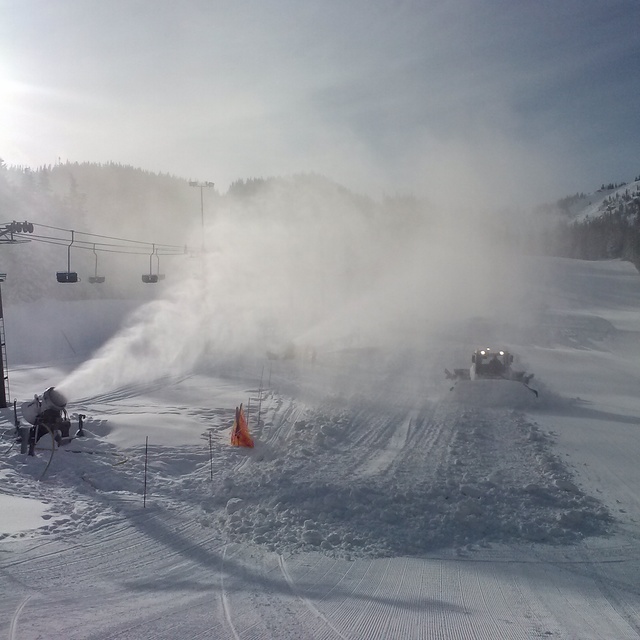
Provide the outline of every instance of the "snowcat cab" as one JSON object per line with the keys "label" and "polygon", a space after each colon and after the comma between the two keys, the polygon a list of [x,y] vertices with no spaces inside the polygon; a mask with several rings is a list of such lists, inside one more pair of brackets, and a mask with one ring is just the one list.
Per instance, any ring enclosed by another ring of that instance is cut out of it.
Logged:
{"label": "snowcat cab", "polygon": [[470,370],[470,379],[481,378],[509,378],[510,370],[513,359],[513,355],[503,350],[495,351],[488,349],[477,349],[472,356],[472,366]]}

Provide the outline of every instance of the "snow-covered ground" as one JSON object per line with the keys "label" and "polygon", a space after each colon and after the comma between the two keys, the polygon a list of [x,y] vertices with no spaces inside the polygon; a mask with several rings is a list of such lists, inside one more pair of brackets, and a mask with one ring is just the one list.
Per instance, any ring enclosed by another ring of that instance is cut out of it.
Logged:
{"label": "snow-covered ground", "polygon": [[[395,345],[365,343],[317,348],[315,360],[302,350],[293,360],[270,360],[262,356],[201,360],[178,373],[133,381],[124,374],[142,354],[129,352],[130,363],[113,347],[123,378],[80,397],[71,393],[106,353],[100,352],[74,373],[86,353],[116,331],[98,304],[77,302],[57,309],[48,326],[66,328],[62,339],[33,343],[35,320],[24,308],[4,309],[14,348],[10,373],[12,397],[26,401],[52,384],[66,391],[75,432],[79,414],[85,415],[85,435],[52,453],[51,442],[41,438],[34,458],[22,455],[14,441],[14,410],[2,410],[0,471],[0,634],[11,639],[60,638],[289,638],[637,638],[640,632],[640,277],[631,264],[529,258],[522,313],[463,318],[428,330],[429,339]],[[530,384],[540,396],[512,382],[449,383],[443,369],[468,366],[472,349],[488,342],[514,351],[518,367],[536,373]],[[242,402],[247,410],[255,449],[233,449],[228,442],[235,409]]]}

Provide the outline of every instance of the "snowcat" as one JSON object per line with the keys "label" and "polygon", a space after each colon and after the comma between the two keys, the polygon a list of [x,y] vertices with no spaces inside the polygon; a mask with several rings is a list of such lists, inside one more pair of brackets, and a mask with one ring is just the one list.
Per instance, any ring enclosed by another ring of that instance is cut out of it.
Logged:
{"label": "snowcat", "polygon": [[535,375],[513,369],[514,356],[508,351],[503,349],[479,348],[474,351],[471,359],[472,363],[470,368],[456,368],[451,372],[445,368],[446,378],[455,382],[461,381],[492,380],[505,380],[520,383],[537,396],[538,392],[527,385]]}

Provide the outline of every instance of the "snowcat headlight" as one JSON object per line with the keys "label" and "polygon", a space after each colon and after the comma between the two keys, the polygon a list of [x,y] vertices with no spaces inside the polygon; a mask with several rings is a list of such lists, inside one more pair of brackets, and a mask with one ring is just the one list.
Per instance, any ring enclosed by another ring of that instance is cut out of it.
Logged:
{"label": "snowcat headlight", "polygon": [[485,355],[485,351],[483,349],[480,353],[481,355]]}
{"label": "snowcat headlight", "polygon": [[504,351],[500,351],[499,354],[501,356],[505,355],[504,354]]}

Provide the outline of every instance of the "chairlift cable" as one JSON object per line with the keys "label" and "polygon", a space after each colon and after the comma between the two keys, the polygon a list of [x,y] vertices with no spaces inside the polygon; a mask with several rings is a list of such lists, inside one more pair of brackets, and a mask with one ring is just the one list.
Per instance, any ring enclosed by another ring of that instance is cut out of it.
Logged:
{"label": "chairlift cable", "polygon": [[[148,249],[145,250],[140,247],[132,247],[124,245],[114,245],[103,243],[89,243],[87,241],[75,240],[73,245],[74,249],[88,250],[93,251],[93,244],[96,244],[96,251],[111,253],[117,253],[127,255],[148,255]],[[35,236],[30,238],[32,241],[59,246],[68,246],[68,239],[45,236]],[[163,251],[158,250],[156,255],[183,255],[185,252],[184,247],[180,247],[169,245],[158,245],[159,248],[164,247]],[[146,243],[151,246],[154,243]]]}
{"label": "chairlift cable", "polygon": [[[86,236],[129,243],[131,244],[150,245],[155,244],[150,242],[110,236],[106,235],[80,231],[75,231],[76,235]],[[184,252],[184,246],[165,244],[156,244],[156,246],[160,248],[169,249]],[[45,228],[70,233],[74,230],[36,223],[39,226]],[[83,241],[93,245],[93,242]],[[77,240],[77,242],[84,242],[81,240]]]}

